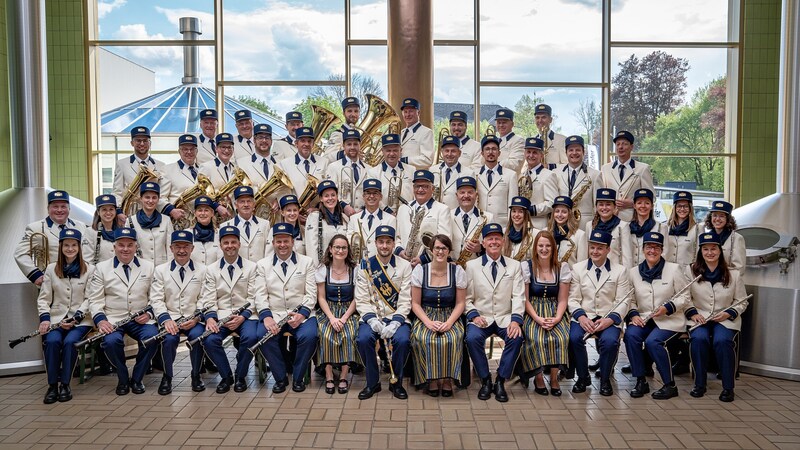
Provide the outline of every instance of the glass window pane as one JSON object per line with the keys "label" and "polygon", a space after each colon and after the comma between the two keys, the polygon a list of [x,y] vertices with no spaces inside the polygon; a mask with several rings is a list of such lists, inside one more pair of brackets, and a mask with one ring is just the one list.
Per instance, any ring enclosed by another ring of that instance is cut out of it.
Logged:
{"label": "glass window pane", "polygon": [[437,0],[433,2],[433,39],[465,39],[469,40],[474,39],[474,1],[454,0]]}
{"label": "glass window pane", "polygon": [[223,46],[224,80],[325,80],[332,76],[344,73],[344,2],[316,2],[311,5],[302,1],[288,1],[263,4],[254,8],[240,8],[238,2],[225,1],[223,5]]}
{"label": "glass window pane", "polygon": [[599,2],[572,1],[562,0],[532,3],[528,0],[509,0],[501,4],[490,2],[481,2],[480,36],[481,40],[481,79],[504,81],[544,81],[601,82],[602,34],[602,11]]}
{"label": "glass window pane", "polygon": [[661,201],[671,205],[672,193],[678,189],[690,190],[693,194],[693,201],[696,206],[708,207],[711,200],[721,198],[725,184],[725,157],[674,157],[670,156],[656,157],[642,157],[636,158],[650,165],[657,194]]}
{"label": "glass window pane", "polygon": [[669,1],[657,0],[637,0],[631,1],[613,0],[611,19],[611,40],[616,41],[702,41],[706,42],[719,41],[737,41],[737,36],[728,36],[728,13],[730,0],[673,0]]}
{"label": "glass window pane", "polygon": [[388,8],[386,0],[351,0],[350,13],[350,35],[351,39],[371,39],[386,40],[388,31]]}
{"label": "glass window pane", "polygon": [[388,100],[388,57],[387,46],[382,45],[378,46],[351,46],[351,73],[352,95],[359,97],[362,102],[364,101],[364,94],[371,93],[380,97],[385,100]]}
{"label": "glass window pane", "polygon": [[179,31],[179,18],[184,17],[198,17],[201,22],[201,32],[200,39],[213,40],[214,36],[213,0],[173,0],[166,2],[159,0],[139,0],[135,1],[105,0],[97,0],[98,35],[91,37],[103,40],[181,40],[182,36]]}
{"label": "glass window pane", "polygon": [[449,113],[454,110],[461,110],[467,113],[469,118],[469,124],[473,123],[474,98],[475,94],[474,87],[474,47],[435,46],[434,51],[434,112],[435,130],[448,126],[449,120]]}

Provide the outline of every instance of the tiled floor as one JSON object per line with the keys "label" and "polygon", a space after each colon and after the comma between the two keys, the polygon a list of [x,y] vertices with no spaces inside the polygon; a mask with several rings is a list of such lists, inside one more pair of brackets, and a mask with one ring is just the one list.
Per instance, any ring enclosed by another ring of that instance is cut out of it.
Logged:
{"label": "tiled floor", "polygon": [[627,391],[634,385],[626,375],[616,372],[615,395],[607,398],[597,394],[598,382],[585,394],[571,394],[571,382],[562,382],[563,397],[541,397],[515,383],[509,387],[510,402],[478,401],[476,384],[449,399],[429,397],[411,389],[408,401],[395,400],[386,388],[370,400],[361,402],[356,397],[364,382],[363,376],[356,376],[348,395],[326,395],[317,376],[305,393],[271,394],[272,379],[261,387],[253,370],[249,377],[250,389],[244,393],[214,394],[218,377],[205,375],[207,390],[198,394],[190,390],[188,355],[184,350],[178,356],[174,393],[163,397],[156,393],[161,374],[148,375],[145,380],[147,391],[144,395],[115,396],[116,376],[98,377],[83,385],[73,384],[74,400],[46,406],[41,402],[46,389],[44,374],[0,378],[0,448],[99,448],[176,447],[389,448],[525,448],[800,448],[800,383],[744,375],[737,381],[736,402],[727,405],[718,401],[719,381],[711,380],[709,394],[703,399],[690,398],[691,378],[679,376],[680,397],[667,401],[655,401],[648,397],[632,400]]}

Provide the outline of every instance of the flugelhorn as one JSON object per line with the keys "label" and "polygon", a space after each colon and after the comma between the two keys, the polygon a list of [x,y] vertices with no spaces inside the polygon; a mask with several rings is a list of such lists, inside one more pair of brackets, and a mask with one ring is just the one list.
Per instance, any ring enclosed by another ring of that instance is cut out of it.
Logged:
{"label": "flugelhorn", "polygon": [[33,232],[28,238],[28,254],[31,258],[34,264],[40,271],[44,272],[50,262],[49,243],[47,235],[42,232]]}

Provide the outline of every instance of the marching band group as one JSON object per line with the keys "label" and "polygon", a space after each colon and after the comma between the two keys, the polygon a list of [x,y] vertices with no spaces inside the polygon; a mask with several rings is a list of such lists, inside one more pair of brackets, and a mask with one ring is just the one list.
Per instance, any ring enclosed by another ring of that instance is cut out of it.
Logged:
{"label": "marching band group", "polygon": [[[467,357],[481,381],[477,398],[508,401],[505,383],[517,374],[526,388],[532,378],[536,394],[560,396],[559,373],[573,371],[578,375],[571,392],[582,393],[592,384],[586,342],[593,338],[599,355],[600,395],[613,395],[610,379],[622,341],[637,383],[629,395],[638,398],[650,392],[647,375],[654,363],[664,385],[651,396],[664,400],[678,395],[667,346],[688,331],[695,376],[692,397],[705,395],[708,369],[714,358],[722,379],[721,401],[733,401],[739,328],[748,301],[743,282],[745,247],[727,201],[714,201],[705,223],[696,223],[689,191],[675,193],[671,218],[663,224],[653,219],[654,189],[649,166],[631,158],[635,136],[622,130],[614,138],[616,159],[597,170],[586,166],[583,138],[552,132],[552,109],[543,103],[535,107],[538,136],[524,138],[514,133],[514,112],[500,108],[495,115],[496,132],[476,141],[466,134],[467,115],[460,110],[450,113],[450,130],[435,144],[432,130],[419,123],[419,102],[409,97],[400,106],[405,128],[380,134],[374,130],[387,122],[358,123],[362,105],[352,96],[341,102],[345,122],[321,148],[322,126],[306,127],[299,112],[286,114],[287,137],[273,142],[270,124],[253,124],[249,110],[235,112],[237,135],[217,132],[217,111],[201,111],[201,135],[182,135],[178,143],[179,161],[166,165],[150,156],[150,132],[140,125],[131,130],[133,154],[117,162],[112,193],[97,196],[95,220],[89,226],[69,218],[69,195],[59,189],[48,194],[48,217],[29,225],[14,257],[23,273],[39,287],[39,333],[43,338],[48,387],[44,403],[71,400],[70,382],[81,344],[98,341],[118,375],[117,395],[144,393],[143,379],[160,347],[163,372],[158,394],[172,392],[173,366],[181,334],[190,348],[192,391],[205,390],[200,368],[205,354],[219,369],[218,393],[247,390],[246,376],[255,355],[262,355],[273,374],[275,394],[290,388],[301,393],[312,359],[324,374],[326,394],[349,392],[349,371],[363,367],[367,383],[357,397],[366,400],[382,389],[378,353],[385,352],[391,375],[389,389],[396,398],[405,399],[404,377],[432,396],[452,397],[461,383]],[[486,340],[494,334],[505,342],[493,381],[486,353]],[[125,336],[138,341],[137,359],[130,374],[125,362]],[[232,334],[237,338],[236,367],[232,370],[222,343]],[[278,341],[283,335],[294,338],[296,350],[288,360]],[[372,98],[367,116],[375,115]]]}

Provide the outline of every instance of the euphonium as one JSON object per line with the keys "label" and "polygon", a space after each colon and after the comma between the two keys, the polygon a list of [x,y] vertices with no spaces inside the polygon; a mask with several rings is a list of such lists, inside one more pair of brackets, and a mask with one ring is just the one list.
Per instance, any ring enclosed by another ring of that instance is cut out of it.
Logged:
{"label": "euphonium", "polygon": [[334,113],[319,105],[312,105],[311,107],[313,114],[311,125],[314,135],[314,143],[312,152],[317,155],[321,155],[324,153],[324,149],[320,145],[323,138],[329,128],[336,123],[341,121]]}
{"label": "euphonium", "polygon": [[[254,198],[255,205],[254,214],[260,218],[271,219],[271,207],[269,198],[282,188],[289,190],[293,190],[293,185],[289,177],[277,166],[273,166],[273,176],[266,182],[261,185],[255,193]],[[275,223],[273,220],[271,223]]]}
{"label": "euphonium", "polygon": [[399,129],[400,117],[388,103],[376,96],[371,94],[366,94],[368,106],[367,111],[363,118],[355,127],[361,134],[361,148],[362,160],[367,164],[374,167],[383,162],[383,155],[380,150],[380,136],[379,129],[386,125],[395,125],[393,129]]}
{"label": "euphonium", "polygon": [[518,182],[518,195],[526,198],[531,199],[533,190],[532,181],[529,174],[527,173],[519,177]]}
{"label": "euphonium", "polygon": [[176,230],[180,230],[189,228],[193,226],[195,222],[193,208],[192,206],[195,199],[202,195],[213,196],[215,192],[213,185],[210,180],[206,175],[199,173],[197,176],[197,183],[193,186],[186,189],[174,203],[175,208],[184,210],[185,216],[183,219],[173,220],[173,225]]}
{"label": "euphonium", "polygon": [[122,212],[129,217],[133,215],[141,209],[140,196],[140,188],[142,184],[152,179],[158,179],[159,175],[145,165],[141,165],[139,171],[136,176],[129,185],[123,197],[121,205]]}
{"label": "euphonium", "polygon": [[44,272],[50,261],[48,236],[41,232],[34,232],[29,237],[29,249],[28,254],[32,259],[34,264],[40,271]]}
{"label": "euphonium", "polygon": [[240,186],[251,186],[251,181],[244,171],[244,170],[238,167],[234,167],[233,174],[229,180],[216,192],[213,198],[215,201],[227,207],[232,214],[233,212],[230,203],[229,198],[236,188]]}

